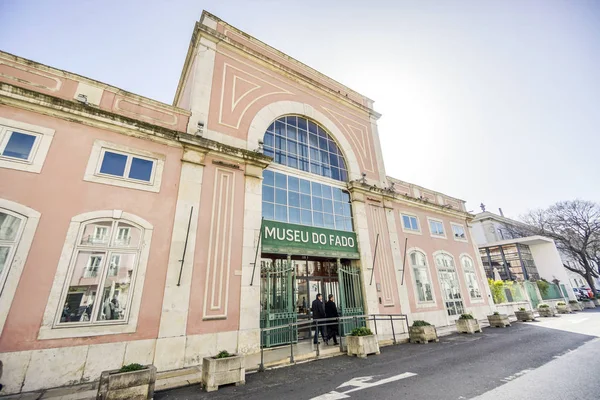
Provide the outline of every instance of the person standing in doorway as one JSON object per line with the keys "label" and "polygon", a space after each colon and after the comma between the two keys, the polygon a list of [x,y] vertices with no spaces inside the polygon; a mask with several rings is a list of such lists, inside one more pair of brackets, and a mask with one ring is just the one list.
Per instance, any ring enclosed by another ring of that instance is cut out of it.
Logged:
{"label": "person standing in doorway", "polygon": [[[325,314],[327,318],[338,318],[339,316],[337,308],[335,303],[333,294],[329,294],[328,299],[325,305]],[[337,339],[338,331],[338,327],[337,323],[328,326],[328,332],[327,341],[333,337],[334,345],[338,345]]]}
{"label": "person standing in doorway", "polygon": [[[315,300],[312,303],[312,307],[313,319],[318,322],[318,320],[326,317],[325,312],[325,308],[322,299],[322,294],[318,293]],[[313,343],[316,344],[318,343],[318,336],[320,330],[321,335],[325,343],[327,343],[326,333],[324,325],[319,325],[315,330],[314,338]]]}

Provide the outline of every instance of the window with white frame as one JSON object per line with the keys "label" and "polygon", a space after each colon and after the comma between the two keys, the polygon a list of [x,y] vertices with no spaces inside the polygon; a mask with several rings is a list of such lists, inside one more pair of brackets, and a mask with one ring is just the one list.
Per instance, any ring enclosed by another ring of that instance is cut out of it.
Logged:
{"label": "window with white frame", "polygon": [[457,224],[451,223],[452,228],[454,237],[456,240],[466,240],[466,235],[464,226]]}
{"label": "window with white frame", "polygon": [[433,302],[433,293],[429,271],[427,265],[425,254],[419,251],[413,251],[410,255],[410,260],[414,278],[414,282],[416,289],[418,302]]}
{"label": "window with white frame", "polygon": [[95,140],[90,157],[87,165],[84,178],[85,181],[105,184],[159,193],[161,184],[165,158],[164,154],[157,153],[100,140]]}
{"label": "window with white frame", "polygon": [[0,156],[14,160],[26,162],[31,162],[35,152],[35,145],[41,135],[27,132],[22,132],[12,129],[7,128],[3,136],[2,142],[0,145]]}
{"label": "window with white frame", "polygon": [[442,221],[430,219],[429,222],[430,229],[431,235],[436,236],[445,237],[444,227]]}
{"label": "window with white frame", "polygon": [[461,256],[461,263],[464,271],[466,284],[470,295],[471,299],[476,300],[482,299],[482,296],[477,279],[474,265],[473,261],[470,257],[466,256]]}
{"label": "window with white frame", "polygon": [[151,183],[153,178],[153,173],[156,160],[135,155],[104,149],[102,153],[98,171],[99,174],[108,175],[135,181]]}
{"label": "window with white frame", "polygon": [[142,245],[143,229],[125,220],[119,219],[102,219],[87,222],[81,225],[71,264],[57,321],[59,325],[90,325],[127,322],[133,287]]}
{"label": "window with white frame", "polygon": [[3,287],[18,244],[20,239],[25,220],[22,216],[4,209],[0,209],[0,294]]}
{"label": "window with white frame", "polygon": [[0,117],[0,167],[38,173],[40,172],[54,134],[54,130]]}
{"label": "window with white frame", "polygon": [[420,231],[419,225],[417,217],[412,215],[402,214],[402,222],[404,229],[404,230],[418,232]]}

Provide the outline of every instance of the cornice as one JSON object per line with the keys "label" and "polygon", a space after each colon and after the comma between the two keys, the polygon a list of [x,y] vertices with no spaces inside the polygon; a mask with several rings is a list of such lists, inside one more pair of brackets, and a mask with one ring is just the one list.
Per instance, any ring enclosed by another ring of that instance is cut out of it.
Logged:
{"label": "cornice", "polygon": [[348,187],[351,192],[359,193],[367,200],[381,201],[383,207],[390,203],[395,204],[419,208],[427,211],[439,213],[463,220],[470,221],[474,218],[474,215],[464,211],[458,210],[420,199],[398,193],[386,188],[380,188],[375,185],[371,185],[358,181],[352,181],[348,183]]}
{"label": "cornice", "polygon": [[5,105],[31,111],[97,128],[110,130],[123,134],[151,140],[173,146],[191,148],[207,154],[213,153],[232,158],[244,162],[266,167],[273,159],[257,152],[222,144],[216,141],[163,127],[117,114],[89,105],[63,99],[5,83],[0,83],[0,105]]}

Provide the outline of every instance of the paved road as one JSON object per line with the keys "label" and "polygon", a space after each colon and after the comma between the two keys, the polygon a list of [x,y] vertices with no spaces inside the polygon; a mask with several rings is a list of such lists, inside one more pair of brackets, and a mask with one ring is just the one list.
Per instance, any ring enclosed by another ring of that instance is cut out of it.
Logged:
{"label": "paved road", "polygon": [[[415,400],[470,399],[486,394],[477,400],[522,400],[553,399],[583,400],[600,399],[600,379],[596,380],[600,342],[593,340],[600,322],[600,312],[590,311],[535,323],[517,323],[509,328],[486,328],[482,334],[448,336],[435,343],[425,345],[407,344],[382,348],[381,355],[371,356],[365,360],[341,356],[248,375],[245,386],[239,387],[229,386],[212,393],[201,392],[197,386],[156,393],[154,399],[245,399],[316,399],[320,400],[351,399],[408,399]],[[586,352],[590,356],[582,358],[585,364],[575,362]],[[535,383],[535,390],[523,391]],[[553,389],[544,389],[548,383]],[[547,397],[539,397],[548,391]]]}

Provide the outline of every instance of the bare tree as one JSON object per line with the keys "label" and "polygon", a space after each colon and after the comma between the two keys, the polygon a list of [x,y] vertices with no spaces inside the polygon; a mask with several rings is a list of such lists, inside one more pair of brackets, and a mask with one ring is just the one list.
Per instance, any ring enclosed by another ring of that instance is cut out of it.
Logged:
{"label": "bare tree", "polygon": [[546,209],[534,210],[521,217],[523,224],[509,228],[516,234],[521,236],[538,235],[545,236],[554,240],[559,250],[574,262],[564,263],[564,267],[571,271],[580,274],[587,282],[591,289],[595,290],[594,278],[599,276],[600,258],[600,205],[591,201],[576,200],[559,202]]}

